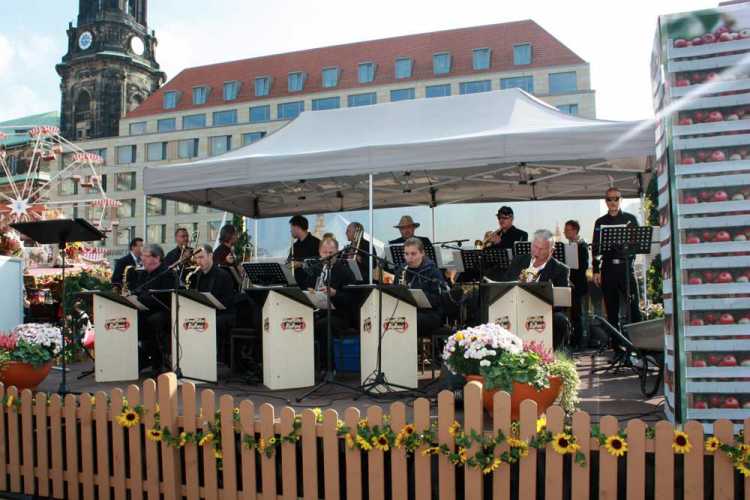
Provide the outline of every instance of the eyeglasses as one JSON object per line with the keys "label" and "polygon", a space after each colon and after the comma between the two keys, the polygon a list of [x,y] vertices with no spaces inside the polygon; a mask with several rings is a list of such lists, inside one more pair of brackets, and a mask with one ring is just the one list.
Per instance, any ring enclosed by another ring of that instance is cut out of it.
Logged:
{"label": "eyeglasses", "polygon": [[608,202],[616,202],[620,200],[620,197],[607,197],[604,199]]}
{"label": "eyeglasses", "polygon": [[501,220],[506,220],[514,218],[512,217],[514,216],[506,215],[501,215],[497,218]]}

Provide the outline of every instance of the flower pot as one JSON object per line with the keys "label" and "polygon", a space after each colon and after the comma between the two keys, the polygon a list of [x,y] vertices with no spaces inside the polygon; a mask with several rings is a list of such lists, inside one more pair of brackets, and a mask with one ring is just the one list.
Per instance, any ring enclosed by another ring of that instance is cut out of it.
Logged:
{"label": "flower pot", "polygon": [[15,386],[19,391],[25,389],[35,389],[47,377],[52,366],[52,361],[37,368],[32,364],[14,361],[9,361],[0,372],[0,380],[6,387]]}
{"label": "flower pot", "polygon": [[[522,401],[528,399],[535,401],[537,404],[537,414],[540,415],[545,412],[548,407],[552,405],[559,394],[562,386],[562,381],[560,377],[556,376],[551,376],[549,380],[550,387],[540,390],[536,390],[532,385],[514,382],[511,397],[511,420],[519,420],[520,406]],[[484,407],[491,416],[493,413],[493,399],[496,389],[483,389],[483,396]],[[476,381],[481,382],[484,386],[484,377],[480,375],[466,375],[467,382],[472,381]]]}

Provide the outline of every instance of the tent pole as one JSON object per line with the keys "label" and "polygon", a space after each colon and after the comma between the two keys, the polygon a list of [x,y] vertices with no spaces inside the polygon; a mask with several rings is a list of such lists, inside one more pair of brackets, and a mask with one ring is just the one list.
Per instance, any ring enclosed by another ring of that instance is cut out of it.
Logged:
{"label": "tent pole", "polygon": [[436,234],[435,213],[435,207],[433,204],[431,207],[431,211],[432,231],[432,235],[431,237],[433,242],[436,241]]}
{"label": "tent pole", "polygon": [[254,232],[255,244],[253,247],[253,256],[257,258],[258,256],[258,248],[260,243],[259,236],[259,225],[257,217],[256,219],[253,219],[254,223]]}
{"label": "tent pole", "polygon": [[[369,205],[368,210],[369,222],[368,222],[371,235],[371,247],[370,251],[371,255],[368,257],[369,261],[369,284],[373,284],[373,274],[372,270],[373,266],[373,259],[372,254],[374,250],[375,236],[374,232],[373,219],[373,176],[371,172],[369,175]],[[380,278],[382,283],[382,275]]]}
{"label": "tent pole", "polygon": [[[648,269],[652,260],[650,252],[648,255],[644,255],[643,258],[642,272],[643,276],[643,295],[644,307],[647,312],[649,303],[648,292]],[[640,198],[640,207],[641,217],[644,225],[648,225],[648,221],[646,215],[644,207],[645,199],[645,192],[640,188],[641,193]]]}

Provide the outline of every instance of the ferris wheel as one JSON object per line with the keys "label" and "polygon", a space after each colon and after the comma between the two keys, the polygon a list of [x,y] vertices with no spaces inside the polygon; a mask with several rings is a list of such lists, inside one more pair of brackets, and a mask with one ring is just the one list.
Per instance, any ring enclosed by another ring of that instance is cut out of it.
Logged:
{"label": "ferris wheel", "polygon": [[[40,126],[29,129],[32,152],[25,172],[17,173],[9,164],[7,151],[0,145],[0,167],[8,182],[7,186],[0,191],[0,221],[7,223],[42,220],[55,217],[66,207],[88,208],[88,218],[93,225],[104,231],[114,230],[118,224],[117,217],[117,209],[122,203],[107,197],[102,181],[102,168],[104,160],[100,155],[83,150],[60,135],[60,128],[52,126]],[[86,191],[69,200],[56,200],[51,196],[61,185],[71,182]],[[47,176],[42,174],[42,169],[58,158],[62,159],[59,168]],[[0,129],[0,141],[8,136]]]}

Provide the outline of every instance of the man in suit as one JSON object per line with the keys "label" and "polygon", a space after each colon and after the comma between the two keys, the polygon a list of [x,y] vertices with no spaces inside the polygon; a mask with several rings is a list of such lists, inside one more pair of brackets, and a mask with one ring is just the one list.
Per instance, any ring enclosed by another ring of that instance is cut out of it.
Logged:
{"label": "man in suit", "polygon": [[309,231],[309,222],[304,216],[296,215],[289,219],[291,237],[294,239],[288,260],[291,262],[294,269],[294,278],[298,285],[303,289],[310,288],[309,276],[304,267],[306,259],[313,259],[319,257],[320,240]]}
{"label": "man in suit", "polygon": [[[554,248],[553,235],[549,230],[537,230],[534,234],[530,255],[518,255],[514,257],[505,276],[506,281],[541,282],[550,281],[554,287],[569,287],[569,268],[552,256]],[[570,322],[561,308],[553,311],[553,346],[555,350],[568,344],[570,333]]]}
{"label": "man in suit", "polygon": [[580,236],[580,226],[577,220],[570,220],[565,223],[564,233],[570,244],[576,244],[578,251],[578,269],[570,269],[570,279],[573,286],[572,294],[571,315],[572,331],[571,348],[584,348],[586,343],[584,331],[584,318],[586,315],[586,300],[588,292],[588,282],[586,274],[589,266],[589,258],[588,247],[585,241]]}
{"label": "man in suit", "polygon": [[514,213],[511,207],[507,206],[502,206],[497,213],[499,229],[488,236],[489,247],[494,248],[513,249],[513,244],[517,241],[528,241],[528,233],[514,226]]}
{"label": "man in suit", "polygon": [[[115,289],[118,290],[122,289],[125,277],[123,275],[126,267],[130,266],[134,269],[142,265],[141,258],[143,247],[143,238],[137,237],[130,241],[128,254],[116,260],[112,276],[112,284]],[[130,275],[128,278],[132,278]]]}
{"label": "man in suit", "polygon": [[[344,249],[343,256],[344,259],[356,259],[362,278],[362,282],[369,283],[369,253],[378,254],[373,247],[371,251],[371,244],[364,236],[364,227],[359,222],[351,222],[346,229],[346,235],[349,245]],[[373,258],[372,268],[376,267],[376,260]],[[324,236],[323,240],[327,239]]]}

